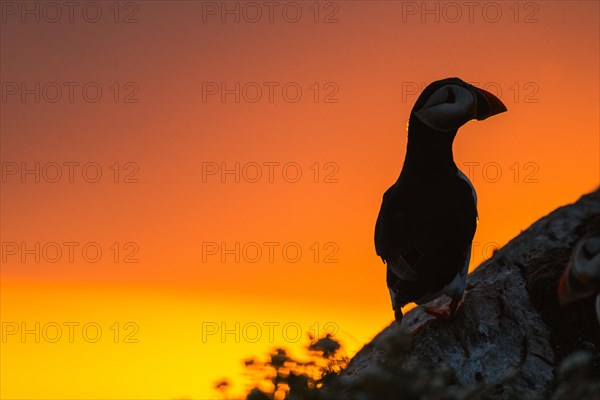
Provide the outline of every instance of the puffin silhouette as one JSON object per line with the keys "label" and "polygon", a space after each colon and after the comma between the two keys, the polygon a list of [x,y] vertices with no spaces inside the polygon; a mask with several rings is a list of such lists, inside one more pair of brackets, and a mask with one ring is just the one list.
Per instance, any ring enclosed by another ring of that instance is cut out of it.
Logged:
{"label": "puffin silhouette", "polygon": [[452,300],[447,307],[426,307],[425,312],[441,319],[452,319],[462,304],[462,299],[466,284],[472,242],[477,222],[476,193],[470,181],[457,167],[453,158],[452,143],[459,128],[471,119],[482,120],[508,110],[504,104],[493,94],[469,84],[458,78],[447,78],[432,83],[424,89],[414,105],[409,118],[407,151],[401,173],[396,183],[385,192],[375,228],[375,244],[376,252],[387,266],[387,283],[396,320],[399,324],[403,316],[401,307],[411,302],[423,304],[445,294]]}

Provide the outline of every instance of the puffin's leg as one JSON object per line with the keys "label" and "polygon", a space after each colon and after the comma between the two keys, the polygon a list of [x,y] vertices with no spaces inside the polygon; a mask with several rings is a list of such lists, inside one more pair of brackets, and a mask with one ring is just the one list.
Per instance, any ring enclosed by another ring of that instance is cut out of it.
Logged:
{"label": "puffin's leg", "polygon": [[394,310],[395,321],[400,325],[402,321],[403,315],[401,308],[402,307],[396,307]]}
{"label": "puffin's leg", "polygon": [[453,298],[449,306],[450,310],[450,317],[452,318],[461,311],[464,305],[464,303],[462,297],[458,298]]}
{"label": "puffin's leg", "polygon": [[462,298],[452,298],[452,299],[448,306],[435,306],[425,307],[424,311],[428,314],[433,316],[439,319],[448,320],[453,319],[457,312],[461,310],[463,306]]}
{"label": "puffin's leg", "polygon": [[419,335],[422,331],[424,327],[424,325],[423,324],[418,326],[412,331],[408,332],[406,331],[407,327],[402,327],[403,314],[401,308],[403,308],[399,306],[394,310],[395,320],[398,325],[400,328],[401,332],[409,334],[413,336],[415,336]]}

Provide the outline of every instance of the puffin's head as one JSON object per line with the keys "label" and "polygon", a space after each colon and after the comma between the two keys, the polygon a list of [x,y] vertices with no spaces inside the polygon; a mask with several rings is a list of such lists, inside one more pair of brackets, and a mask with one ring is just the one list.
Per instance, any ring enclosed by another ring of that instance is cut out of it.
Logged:
{"label": "puffin's head", "polygon": [[423,123],[433,129],[444,132],[454,132],[471,119],[483,120],[494,115],[507,111],[506,107],[495,95],[467,83],[458,78],[448,78],[431,83],[426,87],[417,100],[411,113],[411,118],[416,117]]}

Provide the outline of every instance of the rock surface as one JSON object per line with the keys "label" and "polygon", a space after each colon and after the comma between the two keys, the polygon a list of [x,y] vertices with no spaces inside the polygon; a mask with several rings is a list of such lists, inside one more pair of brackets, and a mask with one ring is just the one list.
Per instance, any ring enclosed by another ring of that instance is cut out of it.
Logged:
{"label": "rock surface", "polygon": [[[565,345],[560,350],[558,341],[570,331],[557,332],[563,324],[554,295],[557,281],[573,246],[591,225],[597,226],[600,213],[600,189],[579,199],[576,203],[562,207],[539,220],[512,240],[469,275],[463,310],[452,322],[437,321],[423,312],[423,305],[411,311],[406,315],[401,328],[394,322],[355,355],[338,379],[342,387],[350,388],[381,380],[383,376],[393,379],[413,379],[405,372],[418,369],[428,371],[449,371],[451,383],[459,388],[471,388],[474,394],[483,387],[488,389],[484,398],[546,398],[554,390],[557,362],[565,355]],[[592,318],[585,309],[574,321],[572,316],[568,324],[585,324],[583,329],[590,338],[585,343],[597,356],[600,349],[600,331],[595,323],[587,325]],[[427,305],[447,303],[449,299],[439,299]],[[383,399],[387,396],[381,392],[373,398]],[[349,395],[350,399],[374,397]],[[554,260],[554,270],[546,273],[551,264]],[[578,346],[574,345],[567,350],[574,350]]]}

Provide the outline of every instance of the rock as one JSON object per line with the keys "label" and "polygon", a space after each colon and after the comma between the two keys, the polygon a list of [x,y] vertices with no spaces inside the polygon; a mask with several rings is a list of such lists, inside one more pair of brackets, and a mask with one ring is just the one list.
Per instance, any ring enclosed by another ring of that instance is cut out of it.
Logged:
{"label": "rock", "polygon": [[[562,207],[536,222],[512,240],[469,275],[463,310],[450,322],[434,320],[419,307],[407,313],[402,328],[393,323],[356,354],[336,382],[337,388],[326,388],[325,393],[343,392],[336,397],[374,399],[401,398],[436,398],[435,379],[445,388],[438,398],[549,398],[556,387],[557,363],[580,348],[594,354],[594,370],[600,376],[598,357],[600,350],[600,327],[595,323],[593,298],[588,307],[582,303],[569,309],[560,307],[556,299],[556,286],[574,244],[592,226],[600,226],[600,189],[580,198],[576,203]],[[427,305],[447,303],[449,299],[439,299]],[[367,390],[369,383],[376,383],[377,389]],[[405,333],[419,328],[415,336]],[[424,387],[419,386],[422,379],[428,380]]]}

